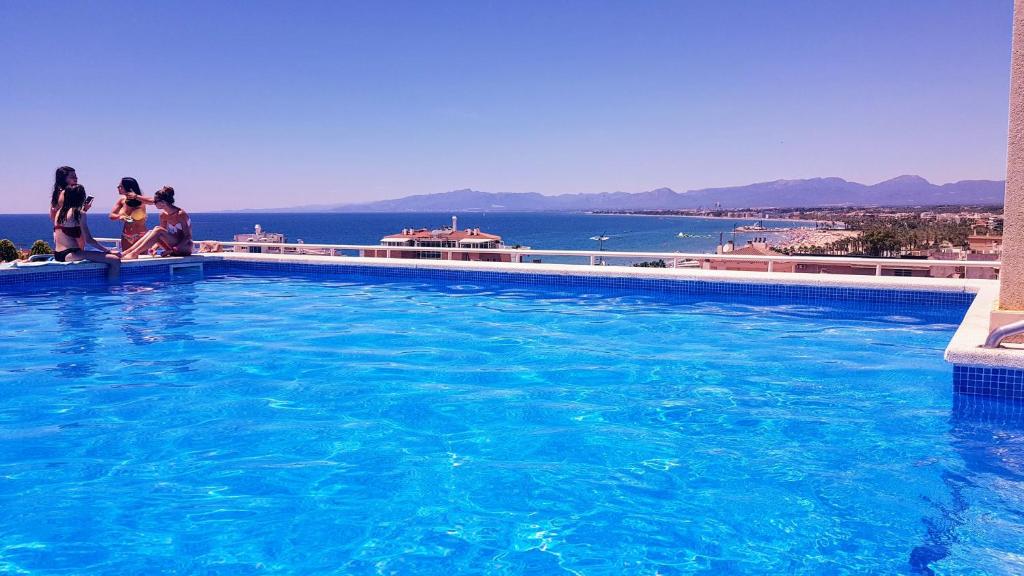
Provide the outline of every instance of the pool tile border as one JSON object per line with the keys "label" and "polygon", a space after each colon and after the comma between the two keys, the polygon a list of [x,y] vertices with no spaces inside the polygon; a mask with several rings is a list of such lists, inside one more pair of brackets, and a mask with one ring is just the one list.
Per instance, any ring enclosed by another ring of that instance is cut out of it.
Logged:
{"label": "pool tile border", "polygon": [[508,284],[562,286],[576,288],[607,288],[668,294],[743,296],[796,299],[811,302],[833,301],[837,300],[903,306],[968,307],[975,296],[973,292],[948,290],[941,291],[882,288],[850,287],[840,285],[818,286],[809,284],[748,282],[718,278],[705,280],[691,275],[671,277],[627,275],[582,274],[577,269],[568,273],[467,269],[459,267],[404,267],[346,263],[312,263],[229,258],[221,261],[222,265],[211,267],[211,271],[246,272],[266,272],[304,275],[319,278],[335,277],[353,274],[364,274],[391,280],[425,279]]}
{"label": "pool tile border", "polygon": [[[958,395],[994,397],[1024,402],[1024,350],[988,350],[979,348],[976,341],[987,334],[987,315],[997,294],[997,284],[991,281],[782,274],[684,269],[674,270],[568,265],[402,260],[341,257],[220,253],[186,258],[144,259],[123,265],[124,279],[167,278],[171,264],[202,262],[208,274],[268,272],[278,274],[333,278],[354,274],[369,275],[388,280],[409,280],[420,279],[587,288],[608,288],[667,294],[742,296],[795,299],[812,303],[839,300],[886,306],[970,307],[944,356],[953,366],[953,389]],[[103,282],[103,265],[85,263],[0,269],[0,288],[33,285],[51,287],[82,282]]]}
{"label": "pool tile border", "polygon": [[[19,287],[29,285],[45,287],[54,287],[63,286],[73,283],[85,283],[104,282],[106,274],[104,265],[84,262],[74,263],[53,263],[16,267],[8,267],[0,269],[0,288],[11,287]],[[170,270],[170,266],[187,262],[205,263],[204,259],[200,257],[145,259],[123,264],[121,273],[122,279],[132,280],[136,279],[168,277]]]}
{"label": "pool tile border", "polygon": [[961,365],[954,364],[953,383],[955,393],[965,395],[989,396],[1016,401],[1024,401],[1024,370]]}
{"label": "pool tile border", "polygon": [[981,288],[945,351],[944,358],[954,366],[953,383],[957,394],[995,397],[1024,402],[1024,350],[1011,348],[988,349],[981,347],[989,332],[989,316],[998,299],[998,287],[993,285]]}
{"label": "pool tile border", "polygon": [[[516,284],[536,284],[540,282],[579,287],[608,287],[695,294],[712,294],[789,297],[807,301],[852,300],[874,304],[969,307],[967,316],[944,354],[953,365],[954,392],[963,396],[984,396],[1016,400],[1024,399],[1024,351],[985,351],[979,360],[976,346],[964,341],[976,337],[976,329],[963,332],[967,318],[976,318],[979,310],[987,308],[997,292],[997,283],[990,281],[891,278],[817,275],[720,272],[686,269],[679,270],[590,268],[567,265],[505,264],[456,262],[388,261],[383,265],[356,258],[344,258],[345,262],[307,256],[231,254],[223,258],[232,268],[238,266],[255,270],[285,270],[292,273],[332,274],[325,266],[379,273],[388,278],[402,279],[430,277],[468,281],[477,278]],[[1009,360],[1020,361],[1020,370],[1004,366]]]}

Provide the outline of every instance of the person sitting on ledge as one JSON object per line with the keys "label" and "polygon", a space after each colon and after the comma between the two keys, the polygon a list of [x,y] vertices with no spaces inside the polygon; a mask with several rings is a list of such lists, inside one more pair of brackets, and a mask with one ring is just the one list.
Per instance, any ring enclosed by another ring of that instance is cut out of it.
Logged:
{"label": "person sitting on ledge", "polygon": [[160,210],[160,222],[158,226],[151,230],[122,255],[122,259],[135,259],[152,247],[159,245],[165,249],[164,256],[188,256],[192,254],[193,244],[191,224],[188,214],[182,209],[175,205],[173,187],[165,186],[154,195],[155,206]]}
{"label": "person sitting on ledge", "polygon": [[[120,259],[111,251],[98,242],[92,235],[88,227],[86,210],[87,198],[84,186],[75,184],[68,187],[61,193],[61,203],[56,212],[53,220],[54,252],[54,259],[59,262],[88,261],[107,264],[107,278],[114,281],[119,277]],[[100,252],[85,250],[89,244],[98,248]]]}
{"label": "person sitting on ledge", "polygon": [[110,220],[122,222],[121,251],[127,251],[147,233],[146,222],[146,203],[152,204],[153,200],[142,195],[141,189],[136,179],[131,177],[123,177],[117,187],[119,197],[109,215]]}

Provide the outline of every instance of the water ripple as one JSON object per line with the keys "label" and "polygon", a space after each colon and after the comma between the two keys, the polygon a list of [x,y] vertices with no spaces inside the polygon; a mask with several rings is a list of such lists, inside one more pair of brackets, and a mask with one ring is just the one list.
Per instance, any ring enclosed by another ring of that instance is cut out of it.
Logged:
{"label": "water ripple", "polygon": [[443,574],[921,573],[1022,572],[1019,542],[1024,532],[1024,425],[1021,413],[999,405],[953,406],[941,351],[956,325],[950,314],[835,303],[804,303],[587,290],[578,294],[561,287],[409,282],[353,277],[338,281],[227,276],[199,282],[46,291],[39,295],[16,294],[0,303],[5,341],[18,344],[0,348],[0,569],[13,573],[382,573]]}

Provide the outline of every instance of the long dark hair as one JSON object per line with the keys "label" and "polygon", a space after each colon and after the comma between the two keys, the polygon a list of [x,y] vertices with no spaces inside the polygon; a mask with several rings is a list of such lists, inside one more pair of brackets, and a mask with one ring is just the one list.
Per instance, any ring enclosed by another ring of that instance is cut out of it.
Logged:
{"label": "long dark hair", "polygon": [[141,195],[142,193],[139,185],[136,179],[131,177],[123,177],[120,182],[121,187],[127,192],[135,193],[137,195]]}
{"label": "long dark hair", "polygon": [[60,193],[65,190],[67,177],[70,173],[74,173],[75,169],[69,166],[62,166],[56,169],[51,201],[51,207],[56,207],[59,200]]}
{"label": "long dark hair", "polygon": [[175,192],[173,188],[169,186],[165,186],[155,193],[154,198],[154,202],[162,202],[174,207],[174,196]]}
{"label": "long dark hair", "polygon": [[85,204],[86,194],[84,186],[80,185],[74,185],[64,190],[64,195],[63,202],[57,215],[56,223],[61,226],[67,221],[68,211],[72,212],[72,219],[77,222],[81,222],[82,210]]}

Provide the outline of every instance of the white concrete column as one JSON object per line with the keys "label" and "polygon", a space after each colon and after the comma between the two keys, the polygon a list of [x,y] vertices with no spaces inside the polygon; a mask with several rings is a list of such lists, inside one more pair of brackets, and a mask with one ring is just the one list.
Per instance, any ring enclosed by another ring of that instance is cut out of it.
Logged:
{"label": "white concrete column", "polygon": [[1000,292],[999,307],[1003,310],[1024,310],[1024,0],[1014,0],[1014,7],[1009,115],[1009,131],[1006,182],[1004,204],[1004,222],[1002,264],[1000,275]]}

